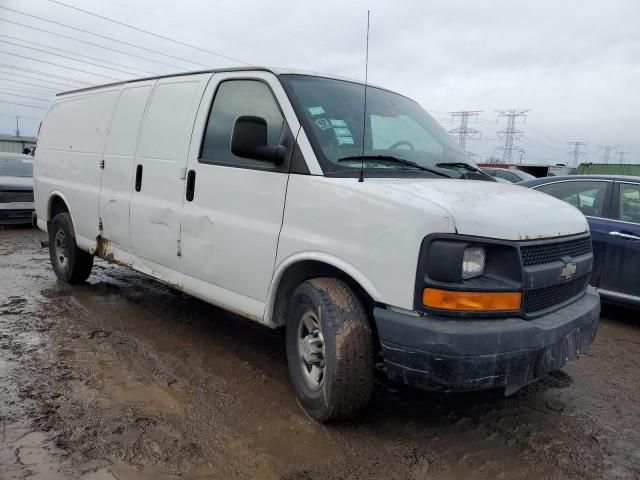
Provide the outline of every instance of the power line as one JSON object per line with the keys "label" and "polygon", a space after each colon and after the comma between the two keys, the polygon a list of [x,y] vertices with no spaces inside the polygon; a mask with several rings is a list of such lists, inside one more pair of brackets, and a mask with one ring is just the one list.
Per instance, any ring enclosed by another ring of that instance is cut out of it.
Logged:
{"label": "power line", "polygon": [[144,73],[150,75],[159,75],[158,72],[149,71],[140,69],[126,65],[124,65],[109,61],[95,58],[90,56],[85,55],[75,52],[46,45],[16,37],[11,36],[2,34],[0,37],[8,38],[22,42],[47,48],[53,50],[85,58],[96,60],[100,62],[133,70]]}
{"label": "power line", "polygon": [[[23,91],[33,93],[38,93],[46,95],[55,95],[55,93],[53,92],[39,89],[26,87],[19,87],[17,86],[0,83],[1,88],[6,89],[18,91]],[[0,81],[1,82],[2,78]]]}
{"label": "power line", "polygon": [[0,100],[0,103],[7,104],[15,105],[20,106],[32,108],[36,109],[45,110],[47,109],[47,107],[32,105],[19,103],[7,101],[4,101]]}
{"label": "power line", "polygon": [[51,101],[49,100],[40,98],[17,94],[0,90],[0,94],[13,96],[23,98],[40,101],[47,102]]}
{"label": "power line", "polygon": [[121,79],[87,71],[86,70],[78,69],[72,67],[64,66],[64,65],[46,61],[31,57],[26,56],[4,51],[5,50],[0,50],[0,53],[34,61],[59,67],[83,73],[101,77],[116,81],[121,81]]}
{"label": "power line", "polygon": [[95,43],[61,34],[53,31],[25,24],[11,20],[0,18],[0,21],[9,23],[38,31],[88,45],[117,53],[139,59],[180,70],[180,71],[184,70],[184,67],[163,62],[134,54],[124,51],[100,45]]}
{"label": "power line", "polygon": [[515,139],[521,138],[524,132],[515,128],[516,120],[518,118],[526,118],[526,113],[531,110],[517,110],[514,109],[510,110],[497,110],[498,116],[496,122],[502,117],[507,117],[507,124],[506,128],[498,132],[497,131],[498,137],[505,140],[505,143],[503,147],[496,148],[503,151],[502,161],[507,164],[512,162],[513,154],[514,151],[523,152],[524,150],[513,145]]}
{"label": "power line", "polygon": [[563,142],[552,137],[539,130],[529,123],[526,125],[531,129],[550,140],[551,140],[559,144],[564,145],[564,142]]}
{"label": "power line", "polygon": [[[7,69],[16,70],[23,72],[50,77],[58,79],[77,83],[82,85],[91,86],[95,85],[95,83],[88,82],[77,80],[76,79],[52,74],[48,72],[40,70],[26,68],[8,64],[0,63],[0,67]],[[21,73],[20,74],[12,72],[4,72],[5,74],[9,74],[37,80],[42,81],[46,81],[50,83],[58,84],[64,86],[74,86],[68,84],[65,82],[54,82],[47,79],[42,79],[38,77],[33,77],[27,76]]]}
{"label": "power line", "polygon": [[0,40],[0,42],[19,47],[40,52],[74,61],[91,65],[96,66],[100,68],[111,70],[122,73],[128,75],[139,76],[138,74],[102,65],[85,60],[78,59],[68,56],[51,52],[33,47],[23,45],[5,40]]}
{"label": "power line", "polygon": [[[77,85],[65,85],[62,83],[54,82],[47,80],[43,78],[30,77],[27,75],[22,75],[21,73],[9,72],[0,69],[0,71],[4,75],[14,75],[14,76],[51,84],[60,85],[66,88],[82,88]],[[59,92],[63,90],[62,88],[53,87],[49,87],[38,83],[30,83],[23,80],[18,80],[11,78],[0,77],[0,80],[5,80],[9,82],[19,83],[25,85],[30,85],[34,87],[47,88],[45,89],[56,91],[54,92]]]}
{"label": "power line", "polygon": [[566,153],[572,155],[573,155],[573,160],[571,166],[578,166],[580,162],[579,161],[581,154],[586,154],[586,148],[587,142],[567,142],[568,145],[573,146],[573,150]]}
{"label": "power line", "polygon": [[459,111],[457,112],[450,112],[452,122],[454,118],[460,118],[460,127],[448,131],[451,134],[457,138],[460,145],[465,153],[469,153],[466,149],[466,140],[473,138],[481,138],[482,133],[478,130],[470,128],[468,126],[469,117],[475,117],[477,121],[478,115],[483,111]]}
{"label": "power line", "polygon": [[107,36],[86,30],[42,17],[12,9],[1,5],[0,8],[6,10],[26,16],[61,26],[87,34],[112,41],[121,44],[136,48],[160,55],[207,68],[211,68],[211,65],[204,64],[168,54],[160,51],[143,47]]}
{"label": "power line", "polygon": [[243,60],[214,51],[206,49],[164,36],[115,20],[98,14],[72,6],[56,0],[49,0],[50,2],[75,10],[110,22],[159,38],[172,42],[172,43],[184,46],[204,52],[208,53],[215,56],[246,65],[251,65]]}
{"label": "power line", "polygon": [[[21,80],[8,79],[0,76],[0,80],[5,81],[21,84],[19,85],[25,85],[36,86],[44,89],[45,88],[59,93],[60,89],[55,89],[51,87],[47,87],[42,85],[25,82]],[[6,73],[11,75],[15,75],[14,73],[8,72],[4,72],[0,71],[0,73]],[[42,81],[46,81],[44,80],[39,80]],[[38,80],[40,79],[36,79],[34,80]],[[26,77],[29,78],[31,77]]]}

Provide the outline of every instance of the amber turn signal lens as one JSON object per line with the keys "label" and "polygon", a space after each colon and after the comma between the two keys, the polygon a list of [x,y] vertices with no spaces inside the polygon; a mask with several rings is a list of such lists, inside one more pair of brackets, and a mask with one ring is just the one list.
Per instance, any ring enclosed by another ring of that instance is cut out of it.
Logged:
{"label": "amber turn signal lens", "polygon": [[429,288],[424,288],[422,298],[423,304],[427,307],[437,309],[446,310],[487,312],[510,311],[520,310],[522,294],[519,292],[484,292],[452,291]]}

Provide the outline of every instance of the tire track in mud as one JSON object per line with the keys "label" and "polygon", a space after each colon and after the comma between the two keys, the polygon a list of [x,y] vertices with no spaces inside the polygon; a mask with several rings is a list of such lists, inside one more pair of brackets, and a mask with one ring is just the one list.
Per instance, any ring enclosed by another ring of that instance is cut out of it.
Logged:
{"label": "tire track in mud", "polygon": [[[433,395],[389,383],[379,375],[372,401],[359,420],[325,428],[308,419],[296,404],[288,379],[283,335],[210,306],[134,272],[98,261],[88,284],[74,287],[58,283],[49,269],[47,252],[38,247],[41,234],[30,230],[0,231],[0,379],[4,388],[0,395],[0,478],[80,478],[86,480],[164,478],[284,478],[288,479],[425,478],[448,479],[639,478],[640,411],[637,375],[640,358],[640,324],[605,321],[590,352],[560,371],[506,399],[495,392],[467,395]],[[614,310],[614,318],[627,315]]]}

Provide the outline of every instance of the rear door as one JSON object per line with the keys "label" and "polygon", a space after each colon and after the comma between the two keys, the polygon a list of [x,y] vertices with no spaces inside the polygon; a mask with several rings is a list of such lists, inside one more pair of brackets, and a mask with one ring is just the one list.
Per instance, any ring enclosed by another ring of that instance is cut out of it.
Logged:
{"label": "rear door", "polygon": [[609,229],[609,206],[613,188],[613,181],[589,179],[590,180],[569,180],[552,182],[533,187],[535,189],[551,195],[576,207],[585,215],[589,224],[593,246],[594,262],[590,283],[595,286],[599,285],[605,259],[607,244],[609,240],[608,235]]}
{"label": "rear door", "polygon": [[230,150],[231,135],[235,121],[241,115],[259,116],[267,120],[269,145],[287,144],[290,148],[293,143],[292,129],[296,132],[299,126],[280,83],[273,74],[265,72],[216,73],[207,89],[199,112],[189,159],[187,184],[193,186],[193,192],[185,201],[182,216],[182,264],[185,289],[211,301],[258,319],[262,317],[270,283],[272,278],[283,214],[289,171],[289,157],[280,165],[254,159],[237,157]]}
{"label": "rear door", "polygon": [[52,192],[61,192],[67,201],[78,241],[85,245],[87,240],[94,242],[99,233],[99,200],[102,172],[100,165],[104,151],[107,133],[120,91],[119,85],[103,89],[64,95],[55,100],[47,114],[38,141],[35,181],[37,208],[41,218],[46,218],[46,205]]}
{"label": "rear door", "polygon": [[612,206],[612,217],[608,225],[606,255],[599,285],[600,289],[625,295],[629,295],[640,298],[640,183],[615,182]]}
{"label": "rear door", "polygon": [[134,188],[131,199],[130,218],[131,245],[134,252],[142,261],[138,268],[157,277],[177,282],[175,272],[180,270],[179,252],[180,218],[183,200],[185,169],[196,112],[207,82],[212,74],[168,77],[157,81],[143,119],[138,144],[133,182]]}

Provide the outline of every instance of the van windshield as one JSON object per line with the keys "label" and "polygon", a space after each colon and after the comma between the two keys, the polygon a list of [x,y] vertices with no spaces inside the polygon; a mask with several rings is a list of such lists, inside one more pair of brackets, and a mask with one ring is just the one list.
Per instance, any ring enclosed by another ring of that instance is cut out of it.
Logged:
{"label": "van windshield", "polygon": [[[342,175],[356,175],[363,164],[368,174],[388,176],[425,175],[447,176],[458,178],[464,173],[477,170],[474,164],[465,154],[459,146],[431,116],[415,102],[403,96],[375,87],[367,87],[366,129],[363,128],[364,98],[364,85],[347,81],[304,75],[280,75],[281,79],[303,125],[325,174]],[[364,155],[363,150],[363,130],[364,134]]]}

